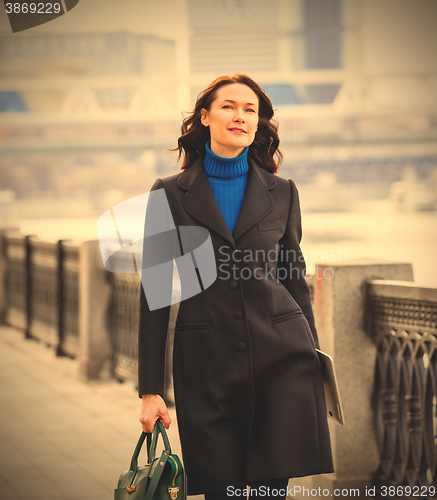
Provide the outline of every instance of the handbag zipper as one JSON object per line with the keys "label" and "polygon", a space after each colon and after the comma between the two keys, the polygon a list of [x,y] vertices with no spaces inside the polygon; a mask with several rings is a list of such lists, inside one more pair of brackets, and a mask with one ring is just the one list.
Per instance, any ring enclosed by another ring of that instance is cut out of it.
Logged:
{"label": "handbag zipper", "polygon": [[175,484],[175,480],[178,474],[178,465],[177,463],[171,455],[170,454],[168,458],[172,460],[174,463],[176,468],[176,472],[173,478],[172,483],[173,487]]}
{"label": "handbag zipper", "polygon": [[172,460],[174,463],[176,468],[176,472],[172,480],[172,486],[167,488],[170,496],[172,500],[176,500],[179,491],[179,487],[175,486],[175,480],[178,474],[178,465],[175,459],[170,455],[167,457]]}

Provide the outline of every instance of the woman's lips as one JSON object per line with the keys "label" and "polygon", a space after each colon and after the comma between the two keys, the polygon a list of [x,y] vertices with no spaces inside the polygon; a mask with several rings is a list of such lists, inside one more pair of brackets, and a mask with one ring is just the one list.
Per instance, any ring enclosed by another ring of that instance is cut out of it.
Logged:
{"label": "woman's lips", "polygon": [[231,128],[229,129],[228,130],[235,133],[245,134],[247,132],[242,129],[234,128]]}

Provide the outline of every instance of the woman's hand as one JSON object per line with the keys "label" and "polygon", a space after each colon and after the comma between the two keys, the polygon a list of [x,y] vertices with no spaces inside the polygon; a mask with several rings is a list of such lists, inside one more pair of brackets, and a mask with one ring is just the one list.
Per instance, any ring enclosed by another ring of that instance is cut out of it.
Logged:
{"label": "woman's hand", "polygon": [[139,420],[141,422],[143,431],[148,433],[152,433],[154,429],[155,423],[159,418],[166,429],[169,429],[171,421],[165,402],[159,394],[147,394],[142,396],[142,405]]}

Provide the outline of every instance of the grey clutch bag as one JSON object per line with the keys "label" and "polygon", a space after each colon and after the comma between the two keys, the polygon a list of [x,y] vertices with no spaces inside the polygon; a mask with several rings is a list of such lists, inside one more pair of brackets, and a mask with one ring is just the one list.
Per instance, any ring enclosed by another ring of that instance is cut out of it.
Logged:
{"label": "grey clutch bag", "polygon": [[316,348],[323,370],[323,379],[325,398],[328,416],[340,425],[344,425],[345,422],[336,377],[332,357]]}

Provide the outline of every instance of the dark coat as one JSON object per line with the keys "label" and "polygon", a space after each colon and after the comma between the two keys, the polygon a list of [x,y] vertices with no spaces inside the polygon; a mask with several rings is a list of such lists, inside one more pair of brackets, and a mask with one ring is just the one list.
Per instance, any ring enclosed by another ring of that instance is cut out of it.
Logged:
{"label": "dark coat", "polygon": [[[200,159],[182,173],[156,181],[152,189],[164,188],[176,226],[201,226],[209,229],[218,267],[218,276],[214,283],[200,294],[181,302],[174,337],[174,383],[177,415],[189,494],[209,493],[254,480],[294,477],[332,472],[333,467],[322,380],[321,366],[315,349],[318,345],[308,286],[304,278],[305,263],[300,250],[301,220],[298,193],[293,182],[268,173],[249,158],[250,167],[244,202],[232,235],[220,212]],[[139,395],[153,393],[163,395],[166,334],[170,307],[149,311],[143,290],[140,301],[139,355]],[[276,268],[281,269],[280,280],[276,280]]]}

